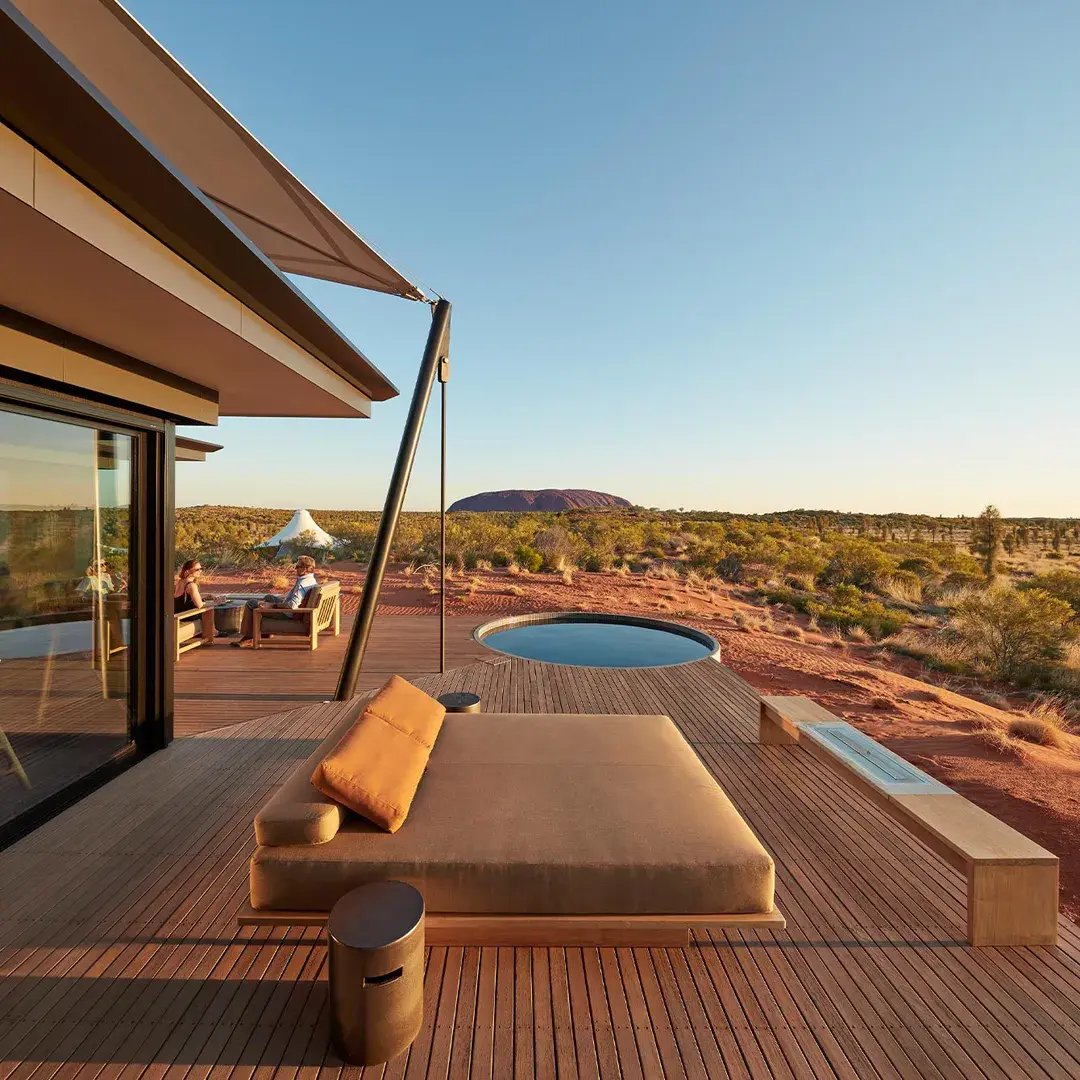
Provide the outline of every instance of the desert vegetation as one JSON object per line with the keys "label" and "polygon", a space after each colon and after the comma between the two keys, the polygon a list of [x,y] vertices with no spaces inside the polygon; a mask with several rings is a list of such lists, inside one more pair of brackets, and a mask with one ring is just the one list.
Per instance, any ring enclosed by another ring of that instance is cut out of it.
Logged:
{"label": "desert vegetation", "polygon": [[[943,673],[981,679],[1012,692],[1059,695],[1071,709],[1080,696],[1080,523],[1072,519],[1008,519],[989,506],[977,517],[876,516],[799,510],[758,516],[642,509],[540,513],[454,513],[447,522],[448,562],[455,573],[467,575],[493,568],[517,579],[547,571],[571,586],[577,573],[665,578],[692,592],[725,585],[753,598],[760,613],[740,618],[749,632],[771,629],[774,616],[799,616],[795,628],[822,632],[829,643],[871,643]],[[222,507],[196,507],[177,510],[177,559],[199,556],[209,566],[260,567],[277,556],[254,546],[285,524],[289,511]],[[344,542],[330,553],[298,544],[289,555],[306,550],[322,562],[345,559],[364,564],[369,557],[379,517],[375,512],[314,511],[321,525]],[[438,557],[438,516],[414,512],[401,517],[392,557],[406,571],[429,581]],[[673,593],[666,610],[678,611]]]}

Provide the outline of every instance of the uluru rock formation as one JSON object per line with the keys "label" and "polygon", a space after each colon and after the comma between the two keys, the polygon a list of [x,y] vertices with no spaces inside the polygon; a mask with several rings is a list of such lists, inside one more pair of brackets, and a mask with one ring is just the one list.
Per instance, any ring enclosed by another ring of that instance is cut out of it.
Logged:
{"label": "uluru rock formation", "polygon": [[449,507],[449,511],[544,511],[555,512],[574,509],[629,507],[633,505],[627,499],[606,493],[585,489],[549,489],[533,490],[512,489],[479,493],[456,501]]}

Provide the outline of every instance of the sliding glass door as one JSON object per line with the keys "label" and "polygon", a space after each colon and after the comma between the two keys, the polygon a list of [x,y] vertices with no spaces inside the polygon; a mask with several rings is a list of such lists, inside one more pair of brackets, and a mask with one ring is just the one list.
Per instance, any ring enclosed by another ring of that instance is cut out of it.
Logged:
{"label": "sliding glass door", "polygon": [[0,828],[62,794],[132,750],[137,721],[136,678],[142,661],[138,628],[141,583],[138,493],[139,432],[115,429],[83,420],[15,410],[0,403]]}

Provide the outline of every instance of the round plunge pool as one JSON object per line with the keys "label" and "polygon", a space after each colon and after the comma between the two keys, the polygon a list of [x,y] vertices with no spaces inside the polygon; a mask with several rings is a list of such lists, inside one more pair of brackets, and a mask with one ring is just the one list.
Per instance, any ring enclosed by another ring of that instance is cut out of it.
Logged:
{"label": "round plunge pool", "polygon": [[570,666],[628,668],[663,667],[693,662],[718,654],[719,644],[707,634],[679,624],[654,619],[583,612],[567,612],[523,615],[494,620],[476,628],[472,637],[491,650],[520,658]]}

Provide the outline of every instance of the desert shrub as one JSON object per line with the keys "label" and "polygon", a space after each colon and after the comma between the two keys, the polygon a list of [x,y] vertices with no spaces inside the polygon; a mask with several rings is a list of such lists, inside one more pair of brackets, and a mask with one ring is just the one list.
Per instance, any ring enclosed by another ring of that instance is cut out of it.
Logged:
{"label": "desert shrub", "polygon": [[942,583],[943,589],[957,591],[968,590],[982,586],[985,582],[976,574],[965,571],[953,571],[946,575]]}
{"label": "desert shrub", "polygon": [[1060,659],[1066,644],[1077,635],[1072,623],[1074,612],[1069,604],[1041,589],[1019,590],[1008,587],[999,587],[970,595],[958,605],[953,615],[951,627],[961,641],[970,651],[975,661],[993,675],[1008,679],[1023,675],[1042,663]]}
{"label": "desert shrub", "polygon": [[1069,604],[1075,614],[1080,614],[1080,573],[1063,570],[1053,570],[1046,574],[1033,576],[1019,583],[1017,587],[1021,589],[1039,589]]}
{"label": "desert shrub", "polygon": [[544,556],[536,549],[527,545],[519,545],[514,552],[514,562],[521,568],[531,573],[538,572],[544,565]]}
{"label": "desert shrub", "polygon": [[742,581],[744,569],[743,561],[739,555],[731,553],[718,560],[715,567],[716,573],[725,581],[736,584]]}
{"label": "desert shrub", "polygon": [[586,572],[595,573],[601,572],[607,568],[609,564],[609,560],[604,556],[594,553],[585,556],[580,567]]}
{"label": "desert shrub", "polygon": [[921,604],[923,593],[923,580],[917,573],[898,569],[892,573],[885,575],[877,581],[876,588],[882,595],[900,603],[915,605]]}
{"label": "desert shrub", "polygon": [[916,557],[903,560],[898,564],[897,570],[915,574],[921,579],[925,579],[933,577],[937,575],[937,569],[933,563],[928,559],[923,557]]}
{"label": "desert shrub", "polygon": [[[1018,718],[1040,726],[1049,732],[1042,740],[1044,745],[1062,746],[1066,744],[1065,735],[1073,730],[1070,701],[1065,696],[1054,694],[1039,694],[1034,701]],[[1024,738],[1023,734],[1015,737]]]}
{"label": "desert shrub", "polygon": [[1062,730],[1043,718],[1031,715],[1015,717],[1008,721],[1006,728],[1008,734],[1013,737],[1034,744],[1061,748],[1067,743]]}
{"label": "desert shrub", "polygon": [[871,640],[870,632],[863,625],[856,623],[848,628],[847,633],[848,638],[853,641],[865,643]]}
{"label": "desert shrub", "polygon": [[537,534],[532,546],[541,554],[544,566],[548,569],[561,572],[567,564],[574,560],[579,545],[565,528],[558,524],[554,524]]}
{"label": "desert shrub", "polygon": [[861,588],[870,586],[877,579],[892,571],[894,567],[892,560],[881,548],[868,540],[853,538],[836,542],[832,556],[819,576],[822,583],[830,586],[849,585]]}
{"label": "desert shrub", "polygon": [[497,568],[507,568],[513,560],[511,553],[502,548],[496,548],[491,551],[490,556],[492,565]]}
{"label": "desert shrub", "polygon": [[751,633],[762,631],[771,631],[773,627],[771,617],[767,615],[760,615],[756,613],[736,612],[732,617],[735,626],[744,632]]}
{"label": "desert shrub", "polygon": [[1000,753],[1009,754],[1019,759],[1021,758],[1020,749],[1010,736],[1008,725],[996,722],[988,718],[981,718],[973,724],[973,730],[978,738],[985,744]]}
{"label": "desert shrub", "polygon": [[824,601],[814,600],[806,601],[805,610],[821,624],[834,627],[840,631],[850,632],[853,627],[862,626],[870,637],[876,640],[898,633],[907,621],[907,615],[887,608],[881,601],[865,597],[860,589],[851,584],[841,584],[834,587]]}
{"label": "desert shrub", "polygon": [[769,603],[786,606],[798,611],[807,612],[809,604],[813,603],[817,598],[815,593],[797,589],[787,586],[767,585],[764,589],[762,594]]}
{"label": "desert shrub", "polygon": [[954,632],[947,629],[939,629],[928,633],[918,633],[906,630],[888,640],[888,646],[892,651],[919,661],[931,669],[954,674],[960,674],[970,671],[970,649],[959,640]]}
{"label": "desert shrub", "polygon": [[793,624],[783,628],[782,635],[796,640],[803,640],[805,637],[804,631],[798,626]]}

